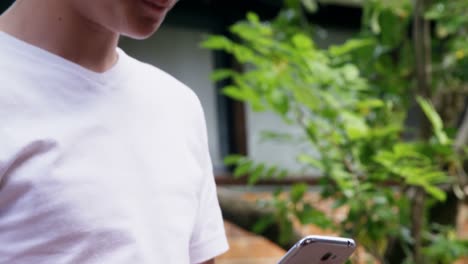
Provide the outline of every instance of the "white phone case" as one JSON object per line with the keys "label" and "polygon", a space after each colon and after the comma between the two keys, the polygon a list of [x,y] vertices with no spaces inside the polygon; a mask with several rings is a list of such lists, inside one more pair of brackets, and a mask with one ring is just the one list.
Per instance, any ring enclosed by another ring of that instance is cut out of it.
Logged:
{"label": "white phone case", "polygon": [[345,262],[354,251],[356,247],[355,241],[349,238],[325,236],[306,236],[294,245],[278,263],[279,264],[341,264]]}

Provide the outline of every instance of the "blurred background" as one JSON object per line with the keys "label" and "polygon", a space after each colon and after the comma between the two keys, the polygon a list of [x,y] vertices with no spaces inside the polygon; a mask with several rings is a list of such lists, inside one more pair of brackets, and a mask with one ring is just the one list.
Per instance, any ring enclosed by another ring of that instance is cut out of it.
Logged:
{"label": "blurred background", "polygon": [[[182,0],[176,5],[157,34],[147,40],[139,41],[123,38],[119,44],[128,54],[165,70],[192,88],[198,95],[205,110],[213,168],[231,249],[216,261],[222,264],[244,263],[249,264],[274,263],[301,237],[310,234],[350,236],[358,242],[359,248],[349,261],[355,263],[468,263],[468,185],[467,166],[468,118],[466,114],[468,81],[468,0],[223,0]],[[0,12],[6,9],[13,1],[0,1]]]}

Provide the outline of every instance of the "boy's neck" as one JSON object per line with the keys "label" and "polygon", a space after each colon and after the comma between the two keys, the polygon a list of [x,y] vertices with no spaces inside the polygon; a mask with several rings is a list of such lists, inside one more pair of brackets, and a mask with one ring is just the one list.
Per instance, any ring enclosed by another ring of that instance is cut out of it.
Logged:
{"label": "boy's neck", "polygon": [[48,51],[96,72],[104,72],[109,69],[116,63],[117,57],[116,48],[118,43],[119,35],[73,12],[72,8],[67,7],[63,0],[21,1],[17,0],[4,14],[0,16],[0,30],[24,41]]}

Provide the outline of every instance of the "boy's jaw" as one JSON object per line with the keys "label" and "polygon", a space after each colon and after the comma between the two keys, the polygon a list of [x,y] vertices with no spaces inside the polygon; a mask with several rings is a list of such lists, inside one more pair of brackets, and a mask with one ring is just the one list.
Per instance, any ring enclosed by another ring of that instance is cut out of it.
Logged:
{"label": "boy's jaw", "polygon": [[[133,25],[136,26],[133,32],[122,32],[122,34],[132,38],[139,39],[144,39],[151,36],[157,30],[164,19],[166,15],[174,5],[176,1],[158,0],[130,0],[135,2],[137,10],[135,15],[139,18],[134,22],[140,21]],[[131,34],[124,34],[129,33]]]}

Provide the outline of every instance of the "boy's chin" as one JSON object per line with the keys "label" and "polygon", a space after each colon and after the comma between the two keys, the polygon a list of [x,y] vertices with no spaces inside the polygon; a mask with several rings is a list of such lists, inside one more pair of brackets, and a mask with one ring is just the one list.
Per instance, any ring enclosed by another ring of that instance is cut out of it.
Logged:
{"label": "boy's chin", "polygon": [[159,29],[161,23],[157,23],[157,24],[135,27],[131,29],[124,32],[121,32],[121,35],[134,39],[141,40],[146,39],[150,37]]}

